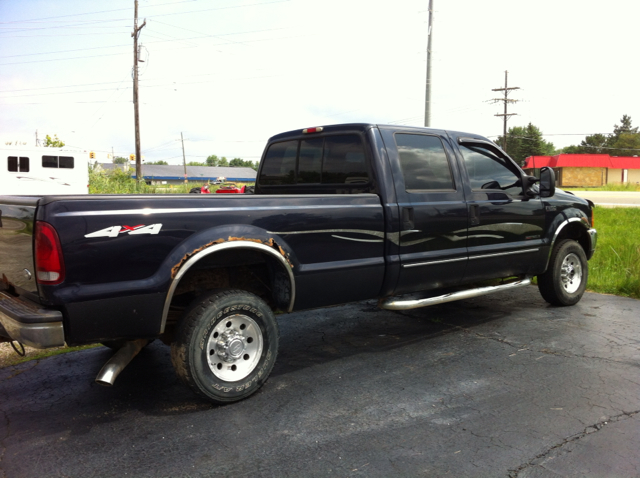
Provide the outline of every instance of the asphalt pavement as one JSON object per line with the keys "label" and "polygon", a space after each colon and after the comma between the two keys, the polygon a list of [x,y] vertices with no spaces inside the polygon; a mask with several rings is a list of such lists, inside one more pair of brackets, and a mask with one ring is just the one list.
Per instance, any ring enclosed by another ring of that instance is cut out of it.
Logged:
{"label": "asphalt pavement", "polygon": [[369,302],[280,316],[281,354],[270,379],[258,393],[244,401],[218,408],[200,400],[177,380],[171,366],[168,347],[156,342],[142,351],[109,389],[96,385],[92,380],[113,351],[100,347],[0,369],[0,477],[185,477],[448,476],[527,477],[558,476],[621,477],[640,476],[640,300],[588,293],[577,306],[565,308],[548,306],[533,286],[503,293],[411,311],[381,311]]}
{"label": "asphalt pavement", "polygon": [[576,195],[583,198],[589,199],[599,206],[610,207],[640,207],[640,192],[622,191],[578,191],[571,191]]}

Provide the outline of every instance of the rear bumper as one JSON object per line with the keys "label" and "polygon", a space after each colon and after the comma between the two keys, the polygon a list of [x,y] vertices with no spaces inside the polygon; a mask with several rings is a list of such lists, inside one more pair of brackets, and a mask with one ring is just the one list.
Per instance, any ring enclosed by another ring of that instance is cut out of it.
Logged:
{"label": "rear bumper", "polygon": [[36,348],[47,348],[61,346],[65,344],[62,313],[57,310],[43,308],[40,304],[12,296],[5,292],[0,292],[0,335],[29,346]]}

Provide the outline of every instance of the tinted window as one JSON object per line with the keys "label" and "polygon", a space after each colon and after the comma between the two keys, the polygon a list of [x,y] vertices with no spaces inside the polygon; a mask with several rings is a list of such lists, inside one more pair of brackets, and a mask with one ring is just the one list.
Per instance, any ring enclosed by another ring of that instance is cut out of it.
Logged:
{"label": "tinted window", "polygon": [[313,139],[305,140],[301,141],[299,154],[298,167],[298,172],[297,183],[321,183],[321,174],[323,151],[323,144],[324,142],[322,138],[315,138]]}
{"label": "tinted window", "polygon": [[497,189],[504,191],[512,195],[518,195],[522,194],[521,179],[515,167],[504,158],[498,156],[488,149],[480,146],[460,146],[465,162],[465,166],[469,177],[472,189],[476,190]]}
{"label": "tinted window", "polygon": [[59,168],[74,168],[74,158],[72,157],[60,156],[59,159]]}
{"label": "tinted window", "polygon": [[270,146],[265,157],[260,177],[261,184],[266,185],[295,184],[295,170],[298,145],[298,141],[285,141],[287,142],[275,143]]}
{"label": "tinted window", "polygon": [[22,172],[29,172],[29,158],[27,157],[20,157],[19,160],[19,171]]}
{"label": "tinted window", "polygon": [[322,184],[341,184],[366,183],[370,180],[367,170],[363,144],[361,138],[356,135],[342,135],[342,136],[325,137],[323,165],[322,168]]}
{"label": "tinted window", "polygon": [[13,172],[17,172],[18,170],[18,157],[8,157],[8,171]]}
{"label": "tinted window", "polygon": [[42,167],[45,168],[58,168],[58,157],[56,156],[42,156]]}
{"label": "tinted window", "polygon": [[451,190],[455,189],[449,162],[440,138],[434,136],[411,134],[396,134],[395,139],[397,146],[405,183],[405,189],[409,192],[424,190]]}
{"label": "tinted window", "polygon": [[361,138],[357,135],[341,135],[325,137],[315,137],[299,141],[295,140],[272,144],[267,151],[259,180],[262,185],[305,184],[352,184],[369,182],[363,143]]}

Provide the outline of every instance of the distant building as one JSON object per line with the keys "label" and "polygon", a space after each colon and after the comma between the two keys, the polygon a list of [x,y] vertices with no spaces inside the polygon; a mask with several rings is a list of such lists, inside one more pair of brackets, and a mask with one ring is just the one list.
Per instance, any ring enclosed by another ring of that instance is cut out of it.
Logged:
{"label": "distant building", "polygon": [[[222,167],[200,166],[187,166],[187,180],[190,182],[215,182],[218,178],[222,177],[231,182],[255,182],[256,178],[256,171],[247,167]],[[147,184],[154,185],[174,185],[183,184],[185,179],[184,172],[184,166],[180,165],[148,165],[142,164],[142,175]],[[99,165],[106,170],[130,166],[109,163]],[[132,171],[132,177],[136,178],[135,167]]]}
{"label": "distant building", "polygon": [[619,157],[606,154],[562,154],[554,156],[531,156],[526,158],[524,168],[527,173],[538,175],[540,167],[551,167],[556,172],[556,184],[561,187],[597,187],[607,184],[635,183],[640,184],[640,157]]}

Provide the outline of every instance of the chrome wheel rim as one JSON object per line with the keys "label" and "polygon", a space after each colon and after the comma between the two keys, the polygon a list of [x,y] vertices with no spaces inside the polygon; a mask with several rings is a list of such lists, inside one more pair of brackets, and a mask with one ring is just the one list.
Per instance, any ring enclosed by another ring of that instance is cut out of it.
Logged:
{"label": "chrome wheel rim", "polygon": [[561,285],[567,293],[575,293],[580,287],[582,280],[582,265],[577,255],[573,253],[569,253],[563,260],[561,268]]}
{"label": "chrome wheel rim", "polygon": [[264,344],[262,332],[256,321],[246,315],[236,314],[222,319],[211,332],[208,339],[206,351],[209,368],[216,377],[227,382],[236,382],[245,378],[256,368],[260,359]]}

